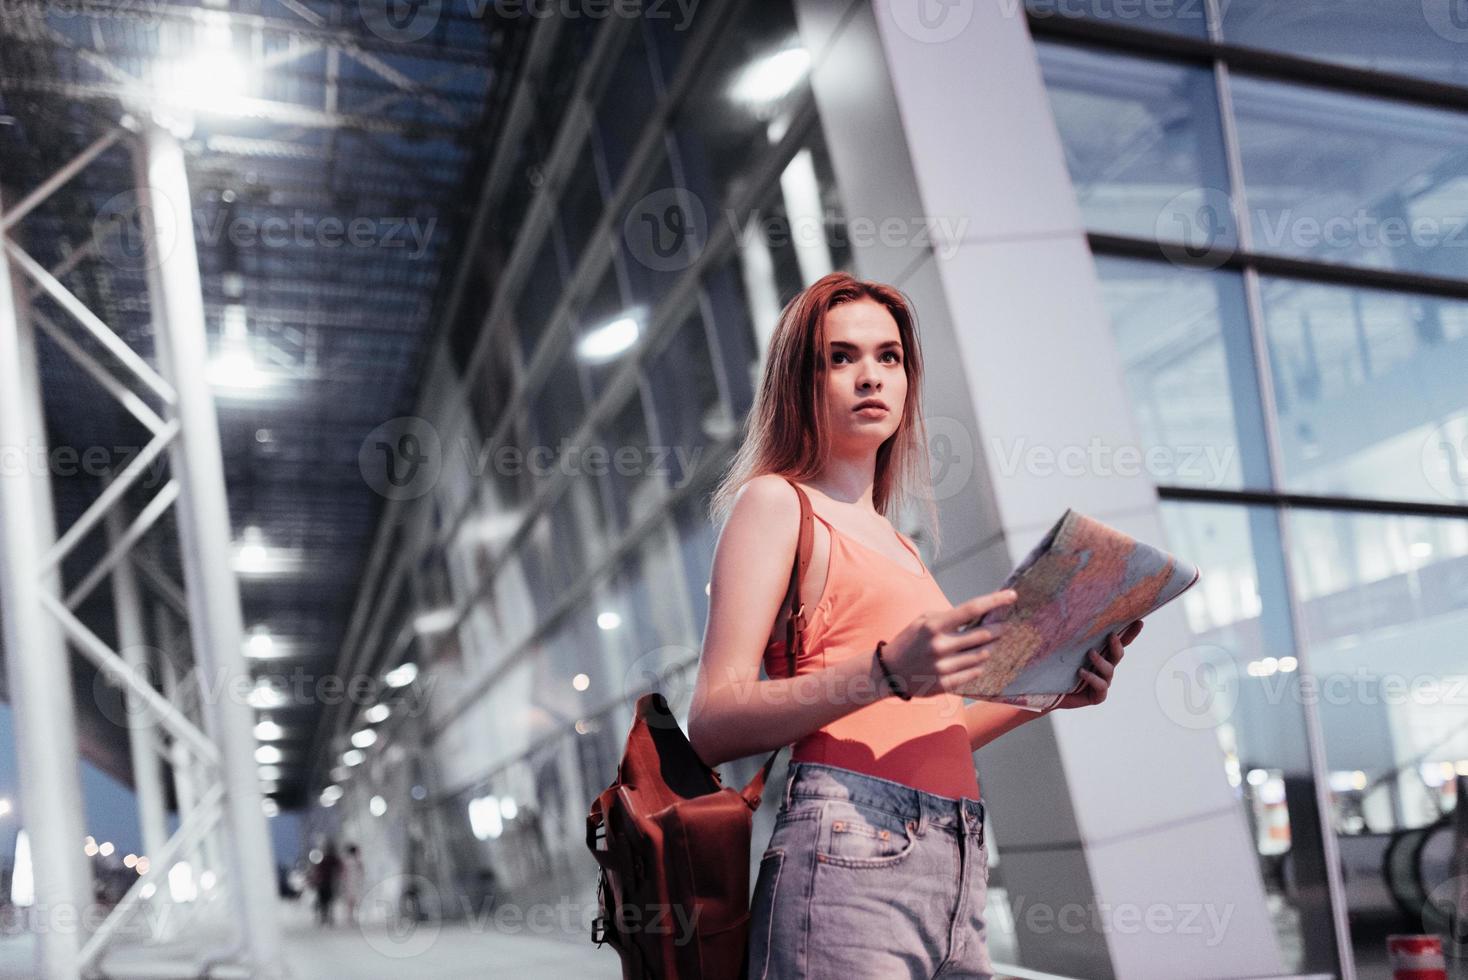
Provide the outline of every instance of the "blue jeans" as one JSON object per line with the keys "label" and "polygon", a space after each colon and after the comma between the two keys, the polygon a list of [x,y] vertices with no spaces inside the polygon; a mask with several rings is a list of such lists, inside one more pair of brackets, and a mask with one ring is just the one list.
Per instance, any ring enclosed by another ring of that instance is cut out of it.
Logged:
{"label": "blue jeans", "polygon": [[954,977],[992,979],[985,922],[988,870],[981,801],[935,795],[889,780],[823,764],[795,762],[790,765],[774,830],[762,857],[751,906],[749,980],[846,980]]}

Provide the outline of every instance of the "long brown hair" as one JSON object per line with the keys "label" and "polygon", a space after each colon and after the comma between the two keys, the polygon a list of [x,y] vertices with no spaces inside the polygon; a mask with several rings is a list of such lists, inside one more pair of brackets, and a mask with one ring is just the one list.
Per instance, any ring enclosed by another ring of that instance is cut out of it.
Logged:
{"label": "long brown hair", "polygon": [[923,502],[922,520],[936,548],[938,541],[936,510],[933,503],[926,433],[920,405],[923,368],[914,312],[907,296],[891,285],[858,279],[845,272],[831,272],[800,292],[784,307],[772,336],[754,403],[744,421],[744,439],[710,500],[710,518],[721,528],[732,510],[735,496],[743,485],[758,476],[770,473],[803,482],[822,472],[829,455],[825,377],[827,366],[825,316],[833,307],[865,298],[881,304],[895,319],[903,349],[903,360],[908,386],[899,428],[877,448],[872,499],[876,511],[890,518],[914,499]]}

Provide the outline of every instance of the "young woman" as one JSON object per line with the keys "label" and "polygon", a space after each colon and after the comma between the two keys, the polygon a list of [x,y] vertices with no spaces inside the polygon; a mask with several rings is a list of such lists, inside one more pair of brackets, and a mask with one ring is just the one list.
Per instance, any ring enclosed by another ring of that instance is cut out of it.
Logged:
{"label": "young woman", "polygon": [[[1002,624],[956,634],[959,625],[1015,600],[1010,591],[981,595],[956,606],[947,600],[915,548],[888,520],[911,496],[926,500],[929,527],[935,524],[928,486],[926,439],[919,404],[923,365],[911,305],[896,288],[833,272],[798,294],[785,309],[775,331],[745,440],[713,500],[714,519],[723,524],[712,568],[709,617],[689,721],[690,742],[710,767],[795,742],[772,835],[760,863],[750,922],[750,978],[820,978],[992,977],[985,928],[987,858],[980,793],[971,752],[1039,714],[951,693],[986,670],[987,646],[1005,631]],[[781,608],[798,544],[799,493],[806,493],[815,517],[813,556],[800,590],[806,626],[795,678],[788,675]],[[1142,625],[1131,624],[1080,672],[1086,684],[1056,706],[1069,709],[1103,702],[1116,664]]]}

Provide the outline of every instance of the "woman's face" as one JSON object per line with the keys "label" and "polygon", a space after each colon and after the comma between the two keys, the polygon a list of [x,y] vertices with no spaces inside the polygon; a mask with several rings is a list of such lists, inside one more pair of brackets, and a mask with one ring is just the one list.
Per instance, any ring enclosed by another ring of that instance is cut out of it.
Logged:
{"label": "woman's face", "polygon": [[902,419],[907,391],[907,378],[898,324],[885,307],[871,299],[861,299],[839,305],[825,315],[827,373],[826,378],[827,415],[834,449],[840,453],[875,452],[879,445],[897,431]]}

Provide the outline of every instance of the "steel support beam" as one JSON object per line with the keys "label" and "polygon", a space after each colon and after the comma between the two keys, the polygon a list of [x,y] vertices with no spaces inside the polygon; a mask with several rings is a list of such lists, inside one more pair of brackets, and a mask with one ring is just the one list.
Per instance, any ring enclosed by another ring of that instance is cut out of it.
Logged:
{"label": "steel support beam", "polygon": [[[160,759],[155,749],[160,728],[150,707],[132,689],[125,692],[130,754],[144,854],[160,855],[168,839]],[[119,651],[125,663],[147,683],[152,683],[157,670],[152,663],[144,629],[141,594],[134,570],[125,556],[116,564],[111,577]],[[107,516],[108,537],[112,547],[126,546],[127,524],[119,508],[114,508]]]}
{"label": "steel support beam", "polygon": [[[32,451],[45,446],[32,326],[18,302],[21,297],[5,250],[0,247],[0,451],[19,458],[0,468],[0,610],[11,704],[13,708],[23,824],[29,836],[34,870],[36,915],[69,914],[78,922],[92,893],[90,869],[82,850],[84,823],[78,763],[78,747],[67,651],[56,623],[45,613],[43,597],[59,592],[59,575],[42,573],[42,554],[52,545],[55,532],[49,477],[43,455]],[[50,980],[75,980],[81,936],[76,929],[46,928],[37,931],[35,975]]]}
{"label": "steel support beam", "polygon": [[[284,977],[274,860],[256,770],[252,712],[247,704],[227,695],[235,679],[251,676],[243,652],[243,617],[233,564],[231,531],[214,399],[206,381],[207,353],[204,310],[197,254],[191,223],[175,230],[171,248],[159,250],[160,230],[150,221],[162,213],[190,216],[190,196],[182,147],[176,137],[155,122],[148,122],[136,144],[140,195],[150,249],[149,284],[161,367],[176,396],[172,411],[182,430],[170,447],[174,477],[179,481],[178,524],[188,599],[191,636],[203,691],[219,694],[204,699],[205,722],[220,752],[230,871],[245,945],[255,978]],[[151,205],[160,199],[169,205],[163,212]]]}

